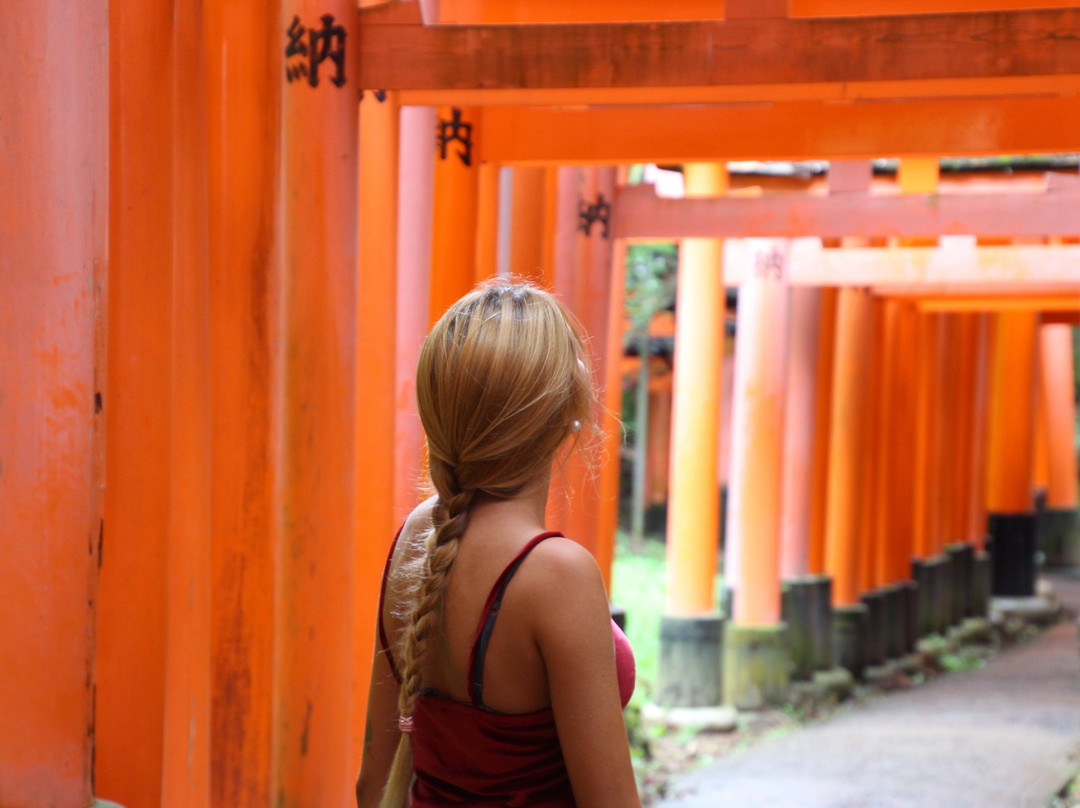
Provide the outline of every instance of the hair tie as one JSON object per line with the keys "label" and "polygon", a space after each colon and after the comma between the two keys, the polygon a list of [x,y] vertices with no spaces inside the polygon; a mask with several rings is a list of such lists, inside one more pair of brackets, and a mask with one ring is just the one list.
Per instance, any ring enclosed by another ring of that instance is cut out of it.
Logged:
{"label": "hair tie", "polygon": [[399,716],[398,721],[399,730],[403,733],[410,734],[413,732],[414,726],[413,716]]}
{"label": "hair tie", "polygon": [[575,419],[572,423],[572,428],[571,426],[573,432],[579,432],[582,426],[581,421]]}

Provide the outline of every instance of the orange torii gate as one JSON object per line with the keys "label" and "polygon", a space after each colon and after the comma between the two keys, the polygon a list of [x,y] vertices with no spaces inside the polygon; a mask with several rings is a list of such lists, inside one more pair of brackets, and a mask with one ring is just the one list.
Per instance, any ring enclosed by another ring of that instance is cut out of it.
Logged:
{"label": "orange torii gate", "polygon": [[[338,0],[177,4],[168,0],[65,3],[43,0],[0,33],[20,78],[0,90],[15,146],[0,153],[3,176],[14,179],[4,209],[0,424],[0,510],[17,563],[0,566],[0,584],[9,596],[0,624],[8,651],[0,678],[0,791],[11,806],[86,805],[93,789],[130,807],[183,806],[346,805],[362,741],[354,716],[362,713],[377,576],[402,486],[393,469],[395,422],[408,431],[393,394],[410,362],[386,349],[406,327],[396,299],[415,291],[428,302],[433,285],[414,254],[410,272],[386,273],[389,239],[413,237],[400,213],[415,199],[438,194],[421,171],[395,183],[392,152],[435,120],[408,112],[416,103],[475,111],[479,166],[475,211],[435,208],[435,216],[491,234],[494,165],[617,164],[639,159],[696,160],[1075,150],[1076,16],[1072,9],[993,11],[959,0],[943,16],[910,15],[927,7],[830,0],[726,4],[727,21],[690,22],[716,15],[715,4],[683,0],[663,9],[675,23],[611,24],[603,19],[649,20],[655,3],[509,4],[444,0],[360,11]],[[464,87],[420,85],[397,73],[435,59]],[[770,42],[754,59],[713,59],[703,43]],[[594,170],[545,187],[600,189],[612,179]],[[579,267],[604,265],[606,244],[577,242]],[[547,57],[528,23],[579,21],[582,25],[545,27]],[[582,68],[577,79],[543,73],[554,63]],[[657,64],[661,41],[683,55],[666,67]],[[477,264],[491,266],[491,235],[478,248]],[[1057,508],[1068,510],[1068,487],[1051,487]],[[847,55],[816,47],[846,37]],[[603,340],[617,342],[616,318],[608,316]],[[431,55],[432,36],[458,49]]]}

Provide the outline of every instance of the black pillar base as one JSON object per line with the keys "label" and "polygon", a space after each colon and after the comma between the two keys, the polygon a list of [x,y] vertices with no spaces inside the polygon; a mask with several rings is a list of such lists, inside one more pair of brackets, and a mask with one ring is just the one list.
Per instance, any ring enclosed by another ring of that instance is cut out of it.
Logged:
{"label": "black pillar base", "polygon": [[950,600],[951,610],[951,625],[959,625],[966,617],[971,616],[972,591],[974,584],[974,547],[966,543],[958,543],[947,546],[946,552],[951,561],[951,596]]}
{"label": "black pillar base", "polygon": [[973,571],[973,585],[971,609],[971,617],[986,617],[989,611],[992,571],[992,563],[989,553],[985,551],[979,551],[974,554]]}
{"label": "black pillar base", "polygon": [[834,607],[834,639],[837,663],[841,667],[845,668],[857,678],[861,677],[866,665],[865,651],[868,615],[868,607],[862,603],[854,605]]}
{"label": "black pillar base", "polygon": [[830,577],[825,575],[819,575],[816,582],[817,594],[814,600],[814,635],[815,639],[814,660],[815,670],[822,671],[832,670],[835,666],[834,623],[832,601],[832,581]]}
{"label": "black pillar base", "polygon": [[782,621],[787,625],[789,646],[792,666],[791,675],[792,680],[810,680],[815,670],[815,633],[816,599],[820,592],[816,577],[801,577],[783,581],[781,586],[782,608]]}
{"label": "black pillar base", "polygon": [[1039,522],[1039,546],[1044,556],[1044,562],[1047,567],[1080,565],[1080,513],[1075,509],[1044,508],[1040,513]]}
{"label": "black pillar base", "polygon": [[992,561],[992,573],[991,592],[992,596],[1025,597],[1035,595],[1038,514],[1034,511],[1015,514],[990,513],[988,519],[990,539],[989,549]]}
{"label": "black pillar base", "polygon": [[906,637],[906,612],[905,583],[897,583],[883,588],[884,602],[884,626],[885,658],[890,659],[897,659],[906,653],[905,643]]}
{"label": "black pillar base", "polygon": [[913,580],[901,584],[902,607],[903,613],[903,653],[910,653],[916,650],[918,641],[921,636],[921,618],[919,584]]}
{"label": "black pillar base", "polygon": [[885,637],[885,593],[879,589],[864,593],[861,598],[862,602],[867,608],[867,613],[864,662],[868,666],[876,666],[884,664],[886,660]]}
{"label": "black pillar base", "polygon": [[722,644],[723,618],[718,614],[695,617],[683,617],[665,616],[661,617],[658,675],[655,702],[661,706],[676,707],[692,707],[715,706],[722,703]]}

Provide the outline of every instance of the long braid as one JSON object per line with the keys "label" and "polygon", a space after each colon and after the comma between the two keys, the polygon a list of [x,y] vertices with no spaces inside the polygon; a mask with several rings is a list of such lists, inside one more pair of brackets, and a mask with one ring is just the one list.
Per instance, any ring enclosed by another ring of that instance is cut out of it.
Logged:
{"label": "long braid", "polygon": [[[397,700],[400,719],[411,720],[417,696],[422,686],[422,664],[433,629],[437,627],[450,572],[457,554],[460,538],[466,528],[468,508],[476,491],[459,489],[452,473],[441,464],[433,462],[431,472],[439,495],[433,514],[433,529],[427,534],[416,598],[401,642],[402,683]],[[380,808],[402,808],[406,805],[413,769],[411,733],[402,731]]]}

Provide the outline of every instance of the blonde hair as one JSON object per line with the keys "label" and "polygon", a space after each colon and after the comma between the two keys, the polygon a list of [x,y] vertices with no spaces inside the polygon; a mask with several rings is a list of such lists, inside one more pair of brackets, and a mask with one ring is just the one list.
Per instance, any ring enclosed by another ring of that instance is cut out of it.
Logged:
{"label": "blonde hair", "polygon": [[[512,497],[549,472],[561,446],[593,430],[596,398],[586,352],[575,320],[555,297],[531,285],[498,283],[478,288],[455,303],[434,326],[421,350],[416,379],[418,407],[427,440],[429,477],[437,494],[432,527],[427,534],[408,620],[400,646],[402,681],[398,702],[399,717],[410,719],[421,687],[421,662],[440,617],[443,596],[466,524],[469,505],[478,491],[499,497]],[[402,733],[381,804],[382,808],[400,808],[406,804],[413,768],[411,735]]]}

